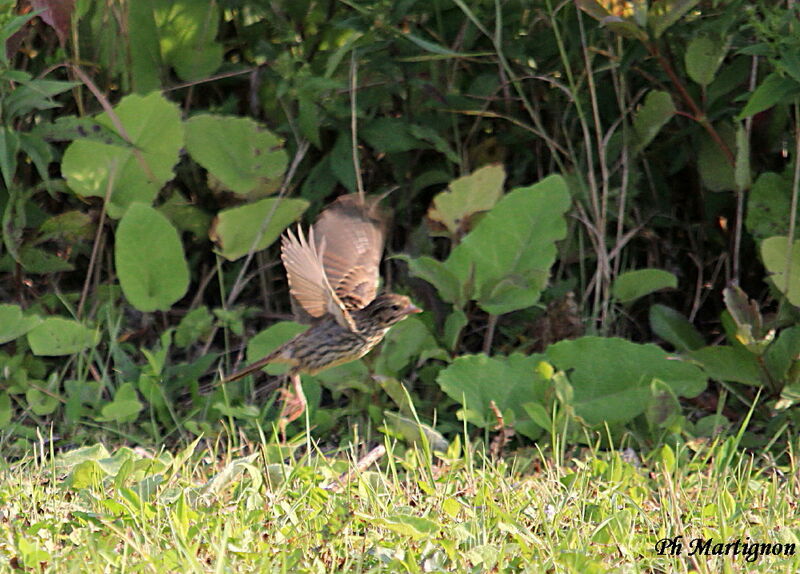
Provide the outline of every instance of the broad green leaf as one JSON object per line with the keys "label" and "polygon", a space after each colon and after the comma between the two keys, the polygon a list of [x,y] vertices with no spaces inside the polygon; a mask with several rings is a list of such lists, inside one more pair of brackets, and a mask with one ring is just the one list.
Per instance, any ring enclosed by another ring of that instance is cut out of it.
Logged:
{"label": "broad green leaf", "polygon": [[763,381],[756,356],[742,347],[722,346],[708,346],[690,353],[691,358],[698,362],[710,378],[721,381],[736,382],[754,386],[761,386]]}
{"label": "broad green leaf", "polygon": [[223,46],[215,41],[220,19],[220,10],[218,2],[198,2],[194,0],[173,0],[157,4],[153,14],[160,38],[160,48],[164,62],[174,67],[179,77],[187,82],[204,78],[215,72],[223,62]]}
{"label": "broad green leaf", "polygon": [[684,58],[686,70],[691,79],[702,86],[708,86],[715,78],[717,72],[728,50],[727,44],[719,39],[713,39],[707,36],[698,36],[689,41]]}
{"label": "broad green leaf", "polygon": [[27,333],[43,321],[40,317],[33,315],[26,317],[23,315],[22,308],[17,305],[7,304],[0,304],[0,345],[16,339]]}
{"label": "broad green leaf", "polygon": [[738,117],[740,121],[772,107],[780,103],[790,103],[793,97],[800,93],[800,83],[791,78],[782,76],[774,72],[766,76],[763,80],[753,92]]}
{"label": "broad green leaf", "polygon": [[462,406],[459,417],[481,428],[491,428],[498,422],[489,407],[492,400],[508,421],[513,421],[515,430],[534,440],[541,434],[541,428],[533,421],[523,405],[533,402],[543,403],[548,382],[538,374],[536,367],[542,358],[536,355],[526,356],[517,353],[506,357],[489,357],[485,355],[467,355],[456,358],[453,363],[439,373],[437,381],[444,392]]}
{"label": "broad green leaf", "polygon": [[779,335],[767,349],[764,355],[764,361],[774,381],[791,382],[787,379],[792,375],[792,369],[798,367],[798,357],[800,357],[800,326],[796,325],[781,331]]}
{"label": "broad green leaf", "polygon": [[771,172],[764,172],[759,175],[747,196],[746,225],[749,232],[758,240],[777,235],[787,235],[789,231],[789,224],[791,209],[791,177]]}
{"label": "broad green leaf", "polygon": [[254,203],[225,210],[219,213],[215,229],[215,237],[221,249],[221,254],[231,262],[247,254],[251,248],[255,251],[261,250],[272,244],[284,229],[299,218],[309,205],[306,200],[294,199],[267,198]]}
{"label": "broad green leaf", "polygon": [[363,138],[372,148],[381,153],[391,153],[402,152],[429,147],[410,134],[409,125],[405,119],[401,118],[380,117],[366,124],[359,132],[359,137]]}
{"label": "broad green leaf", "polygon": [[677,287],[677,277],[673,274],[667,271],[659,269],[640,269],[626,272],[619,275],[614,282],[612,289],[612,293],[617,300],[623,303],[629,302],[650,294],[661,289]]}
{"label": "broad green leaf", "polygon": [[161,88],[161,80],[162,62],[158,28],[155,19],[155,14],[164,3],[159,0],[138,0],[127,5],[127,23],[134,41],[128,43],[130,59],[130,70],[133,90],[141,95]]}
{"label": "broad green leaf", "polygon": [[289,160],[280,140],[277,136],[249,118],[207,114],[199,114],[186,121],[186,146],[191,156],[204,167],[227,188],[238,194],[247,194],[255,190],[273,192],[277,190]]}
{"label": "broad green leaf", "polygon": [[70,116],[62,116],[57,118],[52,122],[44,122],[35,126],[31,131],[30,135],[49,141],[68,141],[85,139],[126,148],[134,147],[112,129],[93,118]]}
{"label": "broad green leaf", "polygon": [[93,238],[95,230],[95,226],[90,216],[84,212],[73,210],[63,212],[44,221],[39,228],[40,234],[39,240],[61,239],[70,243],[74,243]]}
{"label": "broad green leaf", "polygon": [[686,317],[677,311],[664,305],[657,304],[650,307],[649,318],[650,326],[654,333],[672,345],[679,351],[689,351],[698,349],[704,346],[705,342],[702,336]]}
{"label": "broad green leaf", "polygon": [[60,257],[41,248],[28,244],[21,247],[18,253],[18,261],[23,268],[29,273],[36,274],[46,274],[73,270],[74,266]]}
{"label": "broad green leaf", "polygon": [[169,199],[159,205],[158,210],[167,217],[174,226],[181,232],[187,231],[191,233],[199,240],[206,240],[213,220],[213,216],[197,205],[187,200],[179,193],[174,193]]}
{"label": "broad green leaf", "polygon": [[102,408],[101,415],[98,419],[99,421],[123,423],[130,423],[135,421],[142,410],[144,408],[132,383],[125,383],[116,390],[113,401],[109,403]]}
{"label": "broad green leaf", "polygon": [[58,470],[62,472],[68,471],[77,465],[90,460],[95,461],[109,457],[111,455],[103,444],[99,443],[93,445],[81,447],[57,455],[55,461],[55,465]]}
{"label": "broad green leaf", "polygon": [[787,298],[792,305],[800,306],[800,240],[794,241],[791,247],[791,258],[789,250],[788,238],[784,236],[774,236],[763,240],[760,247],[762,261],[770,275],[770,280]]}
{"label": "broad green leaf", "polygon": [[29,388],[26,392],[26,399],[28,406],[34,414],[41,416],[45,416],[53,413],[58,407],[60,403],[57,397],[48,394],[35,388]]}
{"label": "broad green leaf", "polygon": [[644,412],[649,402],[651,383],[656,378],[668,385],[677,396],[694,397],[706,388],[706,377],[698,367],[688,362],[682,361],[653,344],[637,344],[623,339],[588,336],[577,339],[561,341],[548,347],[545,354],[558,370],[567,372],[574,391],[573,403],[576,413],[590,424],[611,423],[624,423]]}
{"label": "broad green leaf", "polygon": [[411,274],[431,283],[436,288],[439,295],[444,301],[461,306],[462,292],[462,285],[458,277],[443,263],[428,256],[424,256],[413,259],[405,255],[400,254],[394,257],[404,260],[408,263]]}
{"label": "broad green leaf", "polygon": [[550,176],[532,186],[514,189],[502,198],[452,252],[445,264],[463,285],[474,281],[474,298],[485,311],[494,314],[501,314],[535,305],[547,282],[556,254],[556,242],[566,236],[567,227],[564,215],[571,203],[565,180],[559,176]]}
{"label": "broad green leaf", "polygon": [[48,317],[27,333],[28,342],[34,355],[41,356],[57,356],[74,354],[94,346],[98,339],[98,333],[76,321],[60,317]]}
{"label": "broad green leaf", "polygon": [[[73,141],[65,152],[61,168],[69,186],[77,195],[86,196],[105,197],[110,179],[112,192],[108,206],[108,214],[115,219],[121,217],[132,202],[151,203],[165,183],[173,178],[173,168],[178,161],[180,149],[184,146],[183,126],[177,104],[168,101],[157,92],[144,96],[134,94],[124,97],[114,110],[135,148],[126,148],[88,140]],[[106,113],[97,116],[97,122],[114,130],[113,123]]]}
{"label": "broad green leaf", "polygon": [[302,134],[318,149],[321,149],[320,129],[320,115],[317,106],[317,102],[312,98],[305,94],[300,94],[298,98],[298,125]]}
{"label": "broad green leaf", "polygon": [[701,437],[714,437],[722,433],[726,432],[731,425],[730,421],[722,414],[713,414],[700,418],[694,425],[694,435]]}
{"label": "broad green leaf", "polygon": [[[704,133],[700,136],[697,162],[703,185],[711,191],[727,191],[736,189],[736,185],[734,167],[717,142],[712,139],[708,134]],[[720,137],[730,150],[735,150],[735,131],[730,123],[723,123],[715,126]]]}
{"label": "broad green leaf", "polygon": [[189,285],[189,270],[178,233],[166,217],[147,204],[136,203],[130,206],[118,226],[115,245],[115,266],[125,298],[140,311],[166,310],[185,295]]}
{"label": "broad green leaf", "polygon": [[490,165],[480,168],[471,174],[452,181],[447,189],[435,196],[427,214],[428,218],[443,225],[451,237],[455,237],[467,230],[470,220],[475,214],[490,210],[503,195],[503,186],[505,179],[505,171],[502,165]]}
{"label": "broad green leaf", "polygon": [[443,337],[445,343],[448,349],[452,351],[456,350],[462,329],[468,324],[468,318],[462,309],[455,307],[445,321]]}
{"label": "broad green leaf", "polygon": [[353,164],[352,147],[352,139],[348,133],[341,131],[330,154],[329,164],[332,172],[341,185],[351,192],[356,192],[356,180],[355,169]]}
{"label": "broad green leaf", "polygon": [[436,341],[426,325],[419,319],[415,317],[409,317],[392,328],[386,336],[381,347],[381,351],[374,368],[378,374],[386,376],[396,376],[423,352],[432,353],[437,349]]}
{"label": "broad green leaf", "polygon": [[642,150],[647,146],[659,132],[664,125],[674,116],[676,109],[669,93],[662,91],[651,91],[645,98],[643,105],[639,109],[636,114],[633,121],[633,128],[637,135],[636,150]]}

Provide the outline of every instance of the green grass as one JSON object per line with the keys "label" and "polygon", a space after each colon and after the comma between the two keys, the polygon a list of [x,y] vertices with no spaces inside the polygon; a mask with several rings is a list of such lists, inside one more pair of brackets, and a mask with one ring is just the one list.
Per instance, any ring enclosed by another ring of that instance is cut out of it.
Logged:
{"label": "green grass", "polygon": [[[356,469],[355,462],[367,453],[367,448],[324,454],[313,448],[309,456],[305,440],[286,446],[265,442],[236,446],[231,442],[198,443],[172,453],[122,447],[110,454],[100,445],[54,456],[44,448],[23,460],[5,464],[0,473],[0,571],[62,572],[509,572],[690,572],[799,571],[799,556],[762,556],[749,563],[743,557],[688,556],[689,539],[713,538],[715,542],[749,541],[800,545],[796,444],[788,444],[785,464],[736,450],[734,439],[675,452],[663,446],[642,459],[619,451],[575,450],[558,465],[552,453],[530,450],[494,462],[485,458],[476,444],[461,448],[458,439],[446,455],[432,457],[386,440],[387,453],[366,468]],[[684,547],[681,556],[659,556],[654,549],[659,539],[683,535]]]}

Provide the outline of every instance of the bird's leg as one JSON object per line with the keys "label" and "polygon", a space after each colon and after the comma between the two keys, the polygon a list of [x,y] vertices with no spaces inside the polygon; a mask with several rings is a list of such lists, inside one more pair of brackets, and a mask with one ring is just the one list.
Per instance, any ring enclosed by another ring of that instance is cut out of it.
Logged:
{"label": "bird's leg", "polygon": [[285,442],[285,429],[287,425],[297,419],[305,411],[307,404],[306,398],[304,394],[299,373],[290,375],[293,391],[285,388],[282,391],[283,404],[279,418],[278,425],[282,436]]}

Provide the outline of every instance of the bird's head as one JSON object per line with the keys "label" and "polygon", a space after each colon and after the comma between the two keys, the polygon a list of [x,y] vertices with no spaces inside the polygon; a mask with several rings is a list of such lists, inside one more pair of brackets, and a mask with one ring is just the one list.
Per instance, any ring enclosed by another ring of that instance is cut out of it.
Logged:
{"label": "bird's head", "polygon": [[364,310],[380,324],[388,327],[395,324],[411,314],[420,313],[422,310],[415,306],[408,297],[401,295],[390,293],[384,293],[375,298]]}

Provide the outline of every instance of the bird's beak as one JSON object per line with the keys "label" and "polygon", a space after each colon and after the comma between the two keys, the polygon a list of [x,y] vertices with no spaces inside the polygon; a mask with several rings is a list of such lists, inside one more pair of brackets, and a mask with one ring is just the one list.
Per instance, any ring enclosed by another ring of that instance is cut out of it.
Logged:
{"label": "bird's beak", "polygon": [[404,314],[415,314],[423,312],[423,310],[419,308],[412,303],[409,303],[403,310]]}

